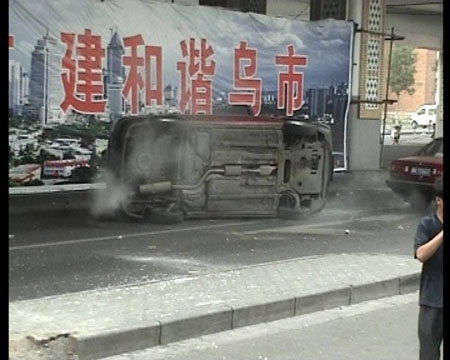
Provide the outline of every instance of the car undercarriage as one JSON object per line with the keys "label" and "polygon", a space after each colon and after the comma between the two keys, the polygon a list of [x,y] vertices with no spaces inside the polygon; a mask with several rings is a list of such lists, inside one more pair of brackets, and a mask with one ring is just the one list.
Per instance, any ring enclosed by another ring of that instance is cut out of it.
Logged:
{"label": "car undercarriage", "polygon": [[140,218],[152,217],[169,222],[178,222],[185,218],[240,217],[292,217],[305,212],[314,212],[323,207],[329,182],[332,176],[331,136],[326,126],[290,120],[226,116],[179,116],[159,117],[150,116],[134,118],[124,118],[117,123],[112,131],[109,148],[109,169],[126,194],[120,206],[123,212],[131,217]]}

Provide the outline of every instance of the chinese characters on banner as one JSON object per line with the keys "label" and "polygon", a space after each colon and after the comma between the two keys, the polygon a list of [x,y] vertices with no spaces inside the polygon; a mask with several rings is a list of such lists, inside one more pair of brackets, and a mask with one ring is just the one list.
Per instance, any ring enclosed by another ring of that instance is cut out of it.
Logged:
{"label": "chinese characters on banner", "polygon": [[[182,62],[177,62],[177,69],[180,73],[181,80],[180,81],[181,97],[179,107],[181,113],[185,113],[190,104],[191,114],[212,114],[212,78],[215,74],[216,68],[216,62],[209,58],[213,56],[214,52],[211,46],[209,46],[206,39],[201,39],[200,49],[195,49],[195,39],[191,38],[189,42],[189,49],[186,40],[180,42],[181,51],[183,58],[187,58],[190,63]],[[199,57],[199,61],[195,60]]]}
{"label": "chinese characters on banner", "polygon": [[[83,34],[66,33],[62,31],[60,39],[65,46],[65,53],[61,63],[61,76],[64,94],[64,98],[60,106],[65,113],[71,108],[82,114],[103,114],[106,109],[106,100],[104,96],[104,84],[102,72],[102,63],[105,57],[105,50],[102,46],[101,37],[93,34],[91,29],[85,29]],[[122,90],[122,97],[129,102],[131,115],[139,115],[141,108],[141,95],[144,99],[144,106],[163,105],[163,50],[162,46],[146,45],[141,34],[123,38],[126,54],[121,57],[126,71],[126,76]],[[179,76],[180,97],[177,105],[180,113],[201,114],[213,114],[213,80],[216,73],[216,63],[213,46],[203,37],[199,42],[193,38],[179,42],[181,59],[175,63]],[[254,116],[258,116],[261,112],[263,79],[257,76],[258,62],[257,49],[251,47],[243,39],[234,50],[233,77],[233,89],[228,95],[228,105],[246,105],[250,107]],[[295,68],[306,68],[308,63],[306,56],[295,54],[294,44],[289,44],[287,48],[287,54],[276,55],[274,61],[274,76],[278,76],[277,109],[286,109],[286,115],[291,116],[303,106],[303,88],[304,74]],[[9,48],[14,48],[14,35],[8,35]],[[286,68],[276,73],[276,66]]]}
{"label": "chinese characters on banner", "polygon": [[67,33],[61,33],[61,40],[66,46],[66,52],[62,62],[63,73],[61,74],[64,88],[64,98],[61,107],[65,113],[70,107],[81,113],[92,114],[105,113],[106,101],[102,99],[96,100],[93,98],[96,96],[102,97],[103,93],[103,87],[101,67],[102,58],[105,56],[105,51],[101,46],[101,37],[92,35],[91,29],[86,29],[84,34],[77,35],[78,46],[74,55],[75,34]]}
{"label": "chinese characters on banner", "polygon": [[279,109],[286,108],[286,113],[288,116],[292,116],[295,110],[300,109],[303,104],[303,73],[294,71],[294,66],[299,66],[306,67],[307,63],[307,57],[304,56],[294,55],[294,45],[288,45],[288,55],[277,55],[275,62],[278,65],[284,65],[288,67],[288,72],[279,73],[278,80],[278,97],[277,106]]}
{"label": "chinese characters on banner", "polygon": [[[251,107],[253,115],[258,116],[261,110],[261,98],[262,80],[259,78],[254,78],[257,70],[257,50],[248,48],[246,41],[241,41],[239,47],[235,49],[234,54],[233,80],[234,90],[240,90],[229,94],[229,105],[247,105]],[[241,78],[241,61],[246,59],[249,63],[244,69],[245,76]]]}
{"label": "chinese characters on banner", "polygon": [[[136,116],[139,112],[138,103],[141,90],[144,89],[145,95],[145,105],[149,107],[154,99],[157,104],[161,105],[163,100],[162,55],[162,48],[157,46],[145,46],[145,58],[138,57],[138,47],[145,45],[141,35],[124,38],[125,47],[130,47],[131,56],[123,56],[123,63],[128,69],[128,73],[122,93],[124,98],[131,98],[131,114]],[[153,63],[156,68],[156,81],[152,81],[152,67]],[[144,67],[144,79],[142,76],[142,67]]]}

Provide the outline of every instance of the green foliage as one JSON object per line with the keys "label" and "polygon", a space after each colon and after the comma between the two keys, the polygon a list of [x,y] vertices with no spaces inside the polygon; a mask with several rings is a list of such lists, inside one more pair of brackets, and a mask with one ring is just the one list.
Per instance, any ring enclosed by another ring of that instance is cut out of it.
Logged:
{"label": "green foliage", "polygon": [[9,117],[9,127],[12,128],[26,129],[30,130],[32,129],[36,129],[40,126],[35,122],[37,121],[29,119],[22,117]]}
{"label": "green foliage", "polygon": [[80,138],[85,145],[92,144],[95,142],[95,139],[100,138],[107,139],[109,136],[109,132],[110,124],[102,121],[91,119],[86,124],[82,124],[60,125],[52,129],[48,129],[44,130],[44,139],[49,139],[53,140],[57,138],[64,138],[69,137],[76,138]]}
{"label": "green foliage", "polygon": [[59,157],[49,153],[45,149],[41,149],[37,154],[35,147],[31,144],[27,144],[24,148],[20,150],[18,156],[15,155],[13,151],[9,147],[9,169],[20,165],[27,164],[32,164],[36,163],[43,164],[44,161],[49,160],[58,160]]}
{"label": "green foliage", "polygon": [[31,144],[27,144],[24,148],[19,151],[20,164],[30,164],[35,163],[37,162],[36,158],[35,149],[33,145]]}
{"label": "green foliage", "polygon": [[10,169],[19,165],[20,165],[20,161],[16,156],[14,152],[8,144],[9,152],[9,169]]}
{"label": "green foliage", "polygon": [[392,53],[389,83],[390,90],[399,97],[402,92],[406,92],[410,95],[414,94],[415,75],[416,71],[415,66],[416,60],[416,56],[412,47],[406,46],[395,46]]}
{"label": "green foliage", "polygon": [[59,157],[50,153],[44,149],[41,149],[39,153],[36,158],[36,162],[42,164],[46,161],[49,160],[59,160]]}

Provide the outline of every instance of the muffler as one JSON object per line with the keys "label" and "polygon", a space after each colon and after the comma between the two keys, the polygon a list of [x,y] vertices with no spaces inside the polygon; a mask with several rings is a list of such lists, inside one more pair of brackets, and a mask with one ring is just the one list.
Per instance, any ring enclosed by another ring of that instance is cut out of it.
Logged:
{"label": "muffler", "polygon": [[172,183],[169,181],[163,181],[165,182],[160,182],[145,184],[139,186],[139,193],[143,195],[151,195],[163,193],[168,192],[172,190]]}

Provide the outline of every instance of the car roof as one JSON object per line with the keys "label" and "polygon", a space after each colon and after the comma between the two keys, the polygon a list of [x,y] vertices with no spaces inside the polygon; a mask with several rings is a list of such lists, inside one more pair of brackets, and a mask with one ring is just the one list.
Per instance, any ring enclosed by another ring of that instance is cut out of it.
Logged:
{"label": "car roof", "polygon": [[437,106],[438,105],[428,104],[427,105],[423,105],[419,107],[419,109],[422,108],[436,108]]}

